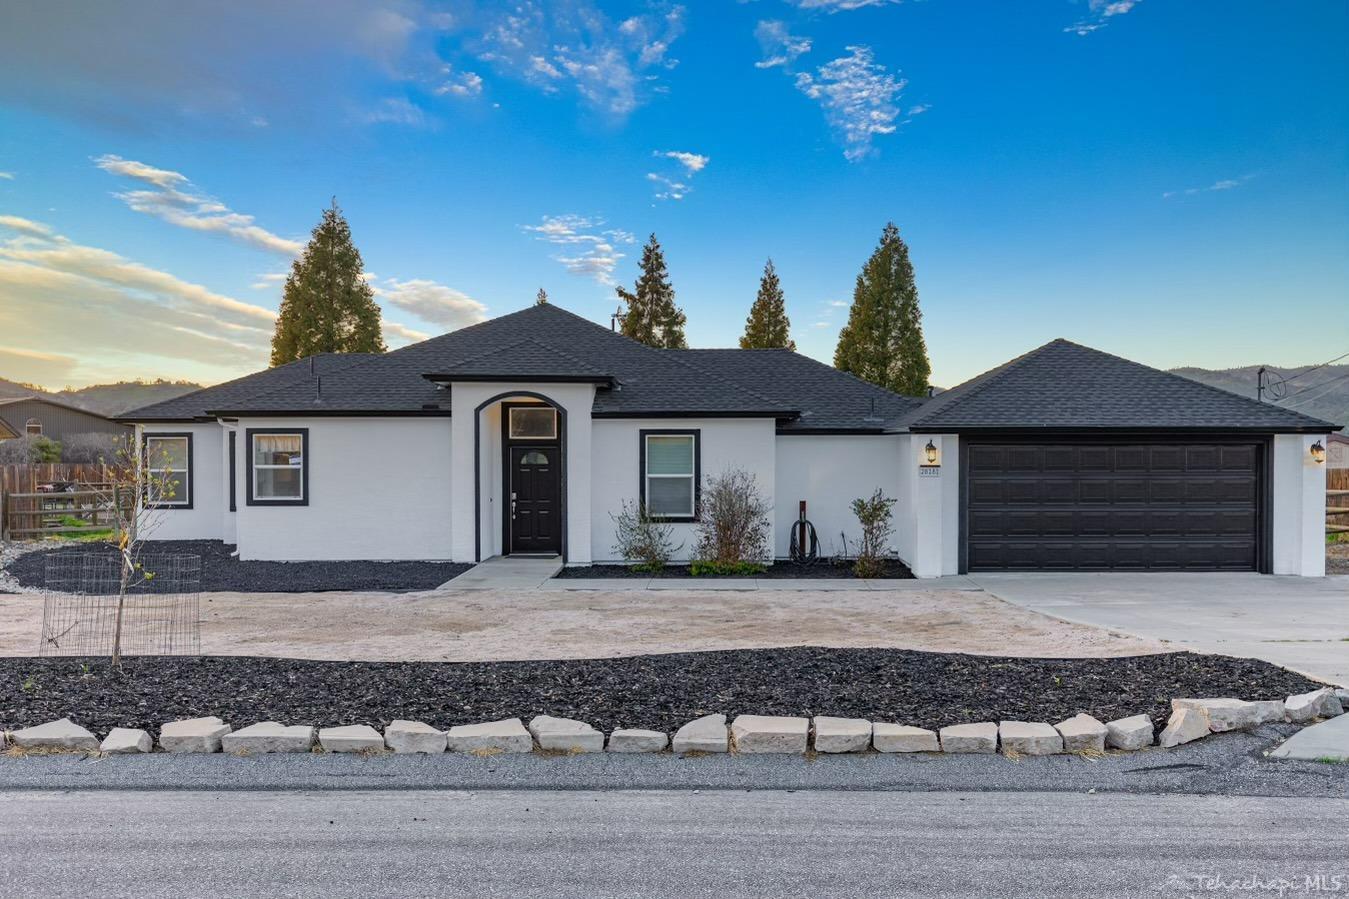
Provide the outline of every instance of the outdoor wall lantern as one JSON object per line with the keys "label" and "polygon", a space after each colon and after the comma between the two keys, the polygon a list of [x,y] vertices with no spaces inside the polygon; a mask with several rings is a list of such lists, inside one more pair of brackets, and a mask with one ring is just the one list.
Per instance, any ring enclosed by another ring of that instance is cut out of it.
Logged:
{"label": "outdoor wall lantern", "polygon": [[933,441],[929,440],[925,448],[925,457],[928,465],[934,465],[938,464],[939,455],[938,450]]}
{"label": "outdoor wall lantern", "polygon": [[1319,464],[1324,464],[1326,457],[1326,449],[1319,440],[1310,447],[1310,453],[1314,461]]}

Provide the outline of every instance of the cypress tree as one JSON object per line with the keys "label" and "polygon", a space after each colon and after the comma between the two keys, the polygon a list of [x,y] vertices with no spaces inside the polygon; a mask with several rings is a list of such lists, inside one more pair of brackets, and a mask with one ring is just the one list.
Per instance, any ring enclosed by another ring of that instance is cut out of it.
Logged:
{"label": "cypress tree", "polygon": [[620,300],[626,307],[621,320],[621,333],[651,347],[681,349],[687,347],[684,331],[687,316],[675,303],[675,293],[670,281],[662,251],[655,234],[651,234],[648,244],[644,248],[640,265],[641,273],[632,292],[619,285],[616,290]]}
{"label": "cypress tree", "polygon": [[789,336],[790,322],[785,309],[785,298],[771,258],[766,263],[757,295],[748,316],[744,335],[740,339],[740,348],[745,349],[768,348],[783,348],[795,350],[796,346]]}
{"label": "cypress tree", "polygon": [[894,224],[888,223],[883,232],[879,245],[858,276],[847,323],[840,333],[834,360],[835,367],[898,393],[911,396],[926,396],[930,374],[930,364],[922,331],[921,312],[908,249]]}
{"label": "cypress tree", "polygon": [[277,366],[318,353],[384,353],[380,310],[374,299],[373,289],[363,278],[363,261],[352,241],[350,228],[335,200],[324,212],[301,256],[294,261],[286,282],[271,347],[271,366]]}
{"label": "cypress tree", "polygon": [[542,288],[540,288],[536,296],[536,305],[544,305],[548,303],[548,297],[546,291]]}

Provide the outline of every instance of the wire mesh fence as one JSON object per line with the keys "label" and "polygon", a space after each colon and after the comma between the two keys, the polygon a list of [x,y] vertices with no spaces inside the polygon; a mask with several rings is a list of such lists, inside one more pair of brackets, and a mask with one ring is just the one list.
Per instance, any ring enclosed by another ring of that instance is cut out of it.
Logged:
{"label": "wire mesh fence", "polygon": [[[46,561],[46,588],[39,656],[92,656],[111,655],[118,627],[119,594],[121,583],[121,556],[114,553],[54,553]],[[201,557],[193,554],[147,554],[138,558],[136,572],[129,578],[127,592],[121,604],[121,651],[123,655],[191,655],[200,653],[200,607]]]}

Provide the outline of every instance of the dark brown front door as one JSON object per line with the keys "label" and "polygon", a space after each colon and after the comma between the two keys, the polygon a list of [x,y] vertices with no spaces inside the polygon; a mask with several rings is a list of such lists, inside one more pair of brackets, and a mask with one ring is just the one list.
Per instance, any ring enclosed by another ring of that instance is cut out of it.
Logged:
{"label": "dark brown front door", "polygon": [[561,553],[560,494],[561,490],[560,463],[561,452],[559,446],[526,446],[512,445],[509,454],[509,469],[507,478],[509,546],[509,553]]}

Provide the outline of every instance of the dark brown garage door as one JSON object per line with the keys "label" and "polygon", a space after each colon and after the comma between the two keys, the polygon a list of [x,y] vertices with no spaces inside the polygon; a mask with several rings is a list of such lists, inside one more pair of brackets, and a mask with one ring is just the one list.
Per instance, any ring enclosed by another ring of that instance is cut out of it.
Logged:
{"label": "dark brown garage door", "polygon": [[965,447],[965,525],[967,570],[1258,570],[1263,446],[1257,443],[1078,442],[1026,443],[969,441]]}

